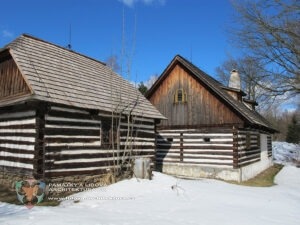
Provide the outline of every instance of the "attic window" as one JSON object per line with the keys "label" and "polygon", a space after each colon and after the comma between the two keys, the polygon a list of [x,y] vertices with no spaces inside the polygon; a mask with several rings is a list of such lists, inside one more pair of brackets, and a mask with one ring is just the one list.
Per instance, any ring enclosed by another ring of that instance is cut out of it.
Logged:
{"label": "attic window", "polygon": [[176,90],[174,97],[174,103],[186,103],[187,101],[187,96],[186,91],[183,90],[183,89],[180,89]]}

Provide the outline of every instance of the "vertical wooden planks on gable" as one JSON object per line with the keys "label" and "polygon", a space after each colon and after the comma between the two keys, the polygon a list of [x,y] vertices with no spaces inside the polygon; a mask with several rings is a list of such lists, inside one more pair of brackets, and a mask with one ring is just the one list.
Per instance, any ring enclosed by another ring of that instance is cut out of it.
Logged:
{"label": "vertical wooden planks on gable", "polygon": [[0,63],[0,98],[3,99],[9,98],[18,95],[24,95],[30,93],[30,91],[25,82],[21,74],[12,58],[10,58]]}

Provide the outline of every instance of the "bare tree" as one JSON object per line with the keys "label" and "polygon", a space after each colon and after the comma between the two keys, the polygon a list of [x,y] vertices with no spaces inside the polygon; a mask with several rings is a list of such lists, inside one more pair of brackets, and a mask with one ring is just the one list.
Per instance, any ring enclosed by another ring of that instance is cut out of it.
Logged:
{"label": "bare tree", "polygon": [[300,2],[297,0],[244,0],[233,0],[232,3],[237,12],[236,21],[236,26],[231,27],[230,31],[230,35],[235,45],[244,49],[246,54],[255,60],[260,68],[264,73],[260,75],[260,79],[255,81],[260,87],[266,90],[274,96],[283,95],[287,93],[295,95],[300,93],[300,6]]}
{"label": "bare tree", "polygon": [[110,91],[112,105],[111,106],[111,116],[106,124],[106,132],[102,132],[105,136],[108,148],[108,150],[112,150],[113,158],[113,168],[112,175],[114,179],[119,179],[123,177],[131,176],[133,173],[133,165],[136,157],[138,157],[140,152],[137,150],[139,142],[143,141],[143,138],[139,136],[140,129],[138,125],[139,121],[143,121],[143,115],[141,111],[137,114],[136,109],[145,99],[141,98],[138,88],[129,99],[127,91],[129,87],[122,81],[113,76],[113,71],[118,73],[125,79],[129,81],[131,77],[131,70],[135,49],[136,23],[136,17],[135,20],[133,35],[129,48],[125,38],[125,12],[123,8],[122,25],[122,46],[120,56],[113,55],[106,60],[107,64],[111,69],[110,84],[111,84]]}
{"label": "bare tree", "polygon": [[[281,133],[275,133],[272,138],[276,141],[286,141],[287,136],[288,132],[288,126],[292,123],[293,117],[297,116],[300,112],[300,108],[298,106],[298,109],[290,111],[286,110],[283,111],[279,109],[279,105],[274,104],[268,109],[270,110],[262,112],[262,114],[273,126],[273,127],[277,129]],[[292,135],[297,135],[297,131],[296,134],[292,133]],[[299,126],[300,124],[298,124],[298,128]],[[296,120],[299,121],[299,119]]]}
{"label": "bare tree", "polygon": [[237,59],[231,58],[227,60],[220,66],[216,68],[216,71],[218,79],[223,85],[227,86],[229,81],[230,75],[230,71],[233,69],[237,69],[241,77],[241,82],[242,90],[246,92],[248,99],[256,101],[260,103],[259,106],[264,106],[264,108],[269,108],[274,101],[273,96],[267,91],[262,88],[258,84],[261,78],[264,74],[264,72],[259,65],[260,62],[251,57],[247,57]]}
{"label": "bare tree", "polygon": [[116,55],[112,55],[108,57],[105,61],[105,62],[114,72],[119,73],[121,69],[121,67],[119,63],[118,56]]}

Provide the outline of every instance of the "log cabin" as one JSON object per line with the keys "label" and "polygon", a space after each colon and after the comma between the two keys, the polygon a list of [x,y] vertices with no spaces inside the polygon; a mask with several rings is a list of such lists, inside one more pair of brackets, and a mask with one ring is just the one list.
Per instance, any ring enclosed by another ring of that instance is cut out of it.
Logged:
{"label": "log cabin", "polygon": [[150,101],[168,120],[162,120],[157,126],[156,164],[158,169],[165,173],[178,176],[196,178],[205,177],[236,181],[240,182],[251,178],[272,165],[272,153],[271,136],[276,130],[255,110],[256,102],[244,98],[246,94],[241,90],[240,78],[237,71],[232,71],[228,87],[223,85],[181,56],[177,54],[146,94],[146,96]]}
{"label": "log cabin", "polygon": [[0,179],[4,183],[9,180],[21,179],[25,177],[32,177],[36,179],[43,179],[49,182],[54,179],[61,182],[67,177],[69,181],[74,181],[75,177],[80,181],[88,176],[102,175],[119,165],[117,162],[127,157],[144,157],[154,159],[155,155],[155,123],[164,118],[154,106],[127,81],[117,74],[108,66],[104,63],[70,50],[26,34],[23,34],[0,50]]}

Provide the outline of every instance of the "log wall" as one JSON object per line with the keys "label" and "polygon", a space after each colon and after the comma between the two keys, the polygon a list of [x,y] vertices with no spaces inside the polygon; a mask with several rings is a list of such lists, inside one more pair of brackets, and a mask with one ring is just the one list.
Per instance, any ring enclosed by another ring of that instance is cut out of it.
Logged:
{"label": "log wall", "polygon": [[7,110],[4,112],[0,110],[0,167],[4,170],[17,170],[21,174],[33,174],[33,167],[35,155],[35,146],[37,137],[36,116],[36,110],[24,110],[24,109],[20,111],[13,111]]}
{"label": "log wall", "polygon": [[[120,144],[121,149],[125,149],[127,144],[127,149],[132,151],[132,157],[146,157],[151,158],[154,163],[155,159],[155,125],[153,119],[137,117],[133,117],[129,122],[125,119],[121,122],[120,139]],[[129,138],[127,138],[127,134],[129,134]]]}
{"label": "log wall", "polygon": [[101,147],[101,140],[100,133],[101,121],[97,119],[93,119],[87,111],[62,107],[56,106],[52,106],[48,113],[45,116],[45,130],[44,135],[45,157],[45,177],[52,177],[74,173],[82,173],[92,171],[96,171],[107,168],[106,167],[103,162],[103,158],[106,152],[100,149]]}
{"label": "log wall", "polygon": [[[123,116],[118,127],[119,119],[115,119],[114,129],[110,129],[111,123],[111,115],[58,105],[51,105],[40,102],[8,107],[0,109],[0,166],[5,170],[14,172],[27,174],[39,179],[43,178],[48,179],[64,176],[105,174],[123,160],[127,162],[129,158],[144,157],[151,158],[154,162],[155,152],[155,130],[154,119],[138,117],[129,117]],[[114,130],[114,145],[104,141],[104,135]]]}
{"label": "log wall", "polygon": [[[213,167],[232,168],[238,168],[260,161],[261,157],[260,140],[260,134],[258,130],[253,130],[219,129],[204,132],[200,130],[191,130],[193,129],[186,130],[158,130],[157,137],[156,162],[158,165],[169,164],[176,164],[176,163],[207,166]],[[268,146],[270,146],[271,141],[268,141]],[[269,152],[273,150],[268,147]]]}
{"label": "log wall", "polygon": [[[72,175],[91,174],[97,174],[106,173],[114,167],[116,167],[117,163],[130,157],[154,157],[155,140],[154,123],[154,119],[139,118],[135,118],[128,120],[123,116],[120,125],[120,132],[118,135],[116,121],[113,129],[111,129],[111,119],[109,114],[104,115],[91,115],[89,112],[82,110],[53,106],[49,112],[45,115],[45,137],[44,135],[46,156],[45,161],[45,171],[46,177],[68,176]],[[110,139],[115,139],[108,142],[104,141],[104,135],[108,135]],[[109,132],[114,131],[113,137]],[[120,150],[117,152],[118,146]]]}
{"label": "log wall", "polygon": [[200,130],[159,130],[157,135],[156,164],[161,165],[166,163],[171,164],[181,163],[183,164],[213,166],[215,167],[232,168],[233,162],[233,153],[232,149],[233,143],[233,135],[232,130],[218,130],[209,132],[204,132]]}
{"label": "log wall", "polygon": [[236,160],[239,168],[240,167],[245,166],[255,162],[259,161],[261,157],[260,140],[260,135],[258,131],[254,130],[248,131],[250,130],[238,130],[238,159]]}

